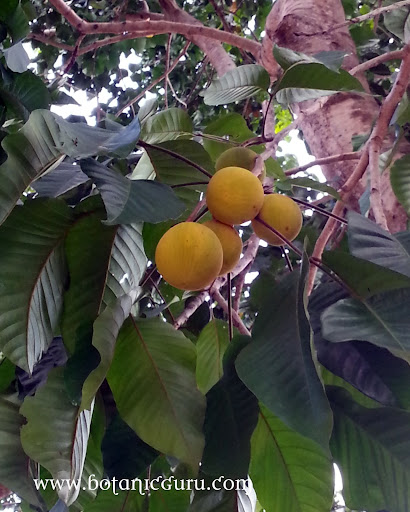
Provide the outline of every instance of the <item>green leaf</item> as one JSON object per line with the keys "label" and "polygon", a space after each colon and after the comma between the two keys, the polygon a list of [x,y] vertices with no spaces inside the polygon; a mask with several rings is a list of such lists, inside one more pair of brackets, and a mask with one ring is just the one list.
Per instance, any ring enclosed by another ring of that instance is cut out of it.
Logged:
{"label": "green leaf", "polygon": [[251,453],[250,439],[257,422],[258,412],[257,400],[254,396],[238,377],[234,366],[236,357],[241,350],[249,344],[250,338],[246,336],[238,336],[233,339],[225,353],[224,360],[224,372],[222,377],[207,394],[207,406],[204,425],[205,445],[201,468],[204,473],[216,476],[224,475],[225,478],[246,478],[248,471]]}
{"label": "green leaf", "polygon": [[197,352],[196,378],[198,387],[201,392],[205,394],[220,380],[223,374],[223,369],[222,362],[225,351],[229,344],[229,336],[227,323],[221,320],[213,318],[201,332],[196,344]]}
{"label": "green leaf", "polygon": [[20,430],[24,423],[24,417],[19,414],[19,406],[12,400],[8,400],[5,396],[0,396],[0,457],[1,461],[0,468],[0,483],[19,495],[23,499],[36,506],[41,506],[38,494],[35,489],[33,479],[35,475],[31,473],[30,461],[23,449],[20,439]]}
{"label": "green leaf", "polygon": [[51,474],[54,479],[66,479],[58,493],[61,500],[68,505],[75,501],[80,490],[68,485],[68,481],[80,479],[83,471],[91,422],[92,411],[84,411],[80,413],[78,407],[72,405],[65,391],[64,376],[64,368],[57,368],[50,371],[46,384],[37,390],[35,396],[26,398],[19,412],[26,417],[27,423],[21,428],[21,438],[24,451],[34,460],[46,468]]}
{"label": "green leaf", "polygon": [[323,64],[331,70],[335,71],[339,70],[347,53],[343,51],[324,51],[312,56],[309,56],[301,52],[295,51],[275,45],[273,51],[274,56],[277,62],[285,71],[290,67],[295,64],[303,62],[304,63],[318,63]]}
{"label": "green leaf", "polygon": [[408,302],[410,298],[410,288],[405,288],[377,294],[361,301],[357,299],[344,299],[329,307],[322,315],[323,336],[333,342],[341,342],[353,340],[368,341],[381,347],[389,349],[392,353],[400,357],[407,358],[410,354],[410,339],[408,335],[410,327],[410,318],[408,314]]}
{"label": "green leaf", "polygon": [[350,252],[355,256],[372,262],[403,274],[410,277],[410,232],[397,233],[392,235],[367,218],[355,212],[349,212],[347,216],[348,224],[348,237]]}
{"label": "green leaf", "polygon": [[409,215],[410,213],[410,155],[407,155],[395,161],[390,171],[390,175],[391,185],[394,192],[398,200],[404,208]]}
{"label": "green leaf", "polygon": [[262,66],[254,64],[250,64],[237,67],[224,74],[221,78],[214,80],[208,88],[200,94],[204,97],[205,105],[218,105],[240,101],[249,97],[260,91],[267,91],[270,84],[270,78],[268,73]]}
{"label": "green leaf", "polygon": [[[155,487],[159,489],[151,493],[149,503],[149,512],[186,512],[190,503],[190,490],[178,490],[172,485],[169,490],[163,489],[158,483],[154,483]],[[168,485],[167,481],[164,486]]]}
{"label": "green leaf", "polygon": [[136,294],[132,293],[133,294],[121,296],[113,306],[108,306],[99,316],[94,323],[92,344],[98,351],[100,355],[100,363],[88,376],[83,386],[82,395],[81,409],[90,409],[96,393],[101,385],[105,378],[113,358],[116,340],[119,332],[126,318],[129,316]]}
{"label": "green leaf", "polygon": [[311,342],[311,330],[306,314],[303,295],[306,272],[306,263],[303,264],[301,277],[296,270],[283,279],[277,286],[266,293],[267,298],[256,319],[252,334],[252,343],[239,354],[236,365],[239,376],[253,393],[277,416],[290,428],[315,441],[327,452],[331,426],[331,418],[327,400],[312,357]]}
{"label": "green leaf", "polygon": [[22,73],[26,71],[28,66],[30,63],[30,59],[28,55],[21,42],[18,42],[7,49],[3,51],[7,66],[11,71],[18,73]]}
{"label": "green leaf", "polygon": [[99,363],[98,351],[92,346],[93,326],[94,322],[107,305],[115,305],[118,298],[136,289],[145,270],[146,260],[142,245],[141,226],[137,225],[110,227],[104,226],[97,214],[87,214],[77,221],[67,236],[66,249],[70,278],[70,286],[65,296],[65,305],[62,326],[64,342],[72,356],[67,369],[66,378],[70,383],[69,388],[72,399],[78,403],[81,399],[81,392],[85,378]]}
{"label": "green leaf", "polygon": [[[22,194],[32,182],[43,174],[50,171],[62,161],[64,154],[74,158],[84,158],[97,154],[107,154],[107,148],[111,148],[117,154],[128,151],[129,143],[124,149],[121,145],[115,149],[112,144],[122,144],[121,139],[118,139],[118,131],[103,130],[80,123],[69,123],[55,114],[45,110],[36,110],[31,114],[29,119],[19,132],[9,135],[3,140],[2,145],[9,158],[0,167],[0,224],[4,221]],[[128,135],[123,139],[128,141]]]}
{"label": "green leaf", "polygon": [[142,221],[156,223],[172,218],[177,219],[185,209],[184,205],[176,196],[170,187],[161,183],[150,180],[130,180],[93,160],[85,160],[81,162],[81,170],[93,180],[100,192],[107,211],[107,224],[111,225],[118,224],[130,224]]}
{"label": "green leaf", "polygon": [[141,440],[131,428],[117,414],[109,425],[106,431],[101,445],[104,461],[104,468],[109,478],[127,479],[131,480],[139,476],[158,457],[159,453]]}
{"label": "green leaf", "polygon": [[391,11],[384,14],[384,24],[387,29],[388,30],[406,43],[410,42],[410,12],[407,6],[402,8],[396,9]]}
{"label": "green leaf", "polygon": [[193,125],[189,116],[185,110],[177,108],[170,108],[160,112],[149,117],[143,122],[140,137],[143,141],[151,144],[155,144],[169,140],[174,140],[180,138],[190,138],[193,130]]}
{"label": "green leaf", "polygon": [[0,64],[0,75],[2,79],[0,82],[0,94],[8,109],[10,109],[15,115],[20,116],[26,121],[29,117],[31,112],[37,109],[48,109],[50,102],[50,97],[49,92],[42,80],[31,71],[19,72],[15,73],[9,70],[4,70]]}
{"label": "green leaf", "polygon": [[115,495],[112,488],[106,490],[100,490],[95,500],[84,508],[84,512],[146,512],[145,501],[145,497],[138,492],[138,485],[136,485],[134,490],[126,490],[122,491],[116,488],[116,493]]}
{"label": "green leaf", "polygon": [[[64,203],[57,200],[43,201],[38,200],[17,207],[0,229],[0,244],[3,249],[0,253],[0,348],[14,364],[31,373],[35,364],[47,349],[53,338],[54,331],[58,324],[63,304],[63,293],[66,280],[66,266],[64,254],[64,238],[72,220],[72,213]],[[24,272],[22,279],[22,268]]]}
{"label": "green leaf", "polygon": [[3,19],[8,28],[10,34],[14,43],[15,43],[24,38],[28,34],[30,30],[29,25],[29,21],[23,8],[19,1],[14,8],[15,1],[10,2],[6,0],[6,5],[8,2],[8,8],[6,8],[6,12],[9,14],[5,14],[3,10],[3,1],[2,4],[2,15],[1,19]]}
{"label": "green leaf", "polygon": [[63,162],[55,169],[41,178],[36,180],[32,185],[39,197],[57,197],[89,181],[88,176],[83,173],[79,165]]}
{"label": "green leaf", "polygon": [[293,65],[286,71],[275,89],[276,93],[276,100],[282,104],[287,105],[333,94],[343,91],[354,91],[363,92],[363,87],[357,79],[344,70],[337,72],[331,70],[323,64],[317,63],[298,63]]}
{"label": "green leaf", "polygon": [[396,409],[384,407],[383,408],[367,409],[355,403],[347,392],[338,388],[329,387],[328,395],[334,416],[334,428],[331,441],[332,453],[338,466],[342,472],[344,489],[343,493],[347,506],[353,509],[375,512],[386,509],[392,512],[401,512],[406,509],[410,500],[410,413]]}
{"label": "green leaf", "polygon": [[333,498],[333,474],[332,461],[329,455],[325,455],[315,443],[292,430],[276,417],[265,407],[261,405],[258,424],[252,438],[251,463],[249,473],[255,488],[259,500],[264,509],[271,512],[327,512],[331,509]]}
{"label": "green leaf", "polygon": [[7,390],[12,382],[15,378],[15,374],[16,368],[13,363],[3,356],[1,356],[0,365],[0,393],[1,393]]}
{"label": "green leaf", "polygon": [[111,388],[120,414],[141,439],[154,448],[162,452],[175,457],[188,464],[196,471],[202,452],[204,443],[202,429],[205,405],[205,399],[196,387],[195,376],[195,362],[196,356],[195,347],[183,334],[159,319],[137,322],[130,317],[121,330],[117,341],[114,358],[108,374],[108,381]]}
{"label": "green leaf", "polygon": [[281,184],[290,185],[290,187],[297,187],[308,188],[328,194],[337,199],[341,198],[340,197],[339,193],[332,187],[326,184],[327,183],[322,183],[316,180],[306,177],[299,177],[297,178],[290,178],[280,182]]}
{"label": "green leaf", "polygon": [[213,160],[216,160],[222,152],[232,147],[238,143],[243,142],[255,136],[254,133],[249,129],[244,118],[239,113],[230,113],[222,115],[207,125],[203,133],[210,136],[216,136],[227,140],[225,142],[218,140],[212,140],[212,138],[204,137],[203,142],[205,150],[207,151]]}
{"label": "green leaf", "polygon": [[[205,191],[209,177],[190,164],[161,150],[162,149],[170,151],[197,164],[210,174],[214,173],[214,166],[209,155],[205,150],[202,145],[197,142],[190,140],[177,140],[173,141],[169,141],[152,146],[144,147],[148,156],[152,171],[155,173],[157,181],[173,187],[173,191],[192,210],[199,199],[200,193]],[[137,180],[140,167],[138,164],[135,170]],[[142,162],[146,166],[145,173],[148,167],[146,160]],[[191,186],[186,185],[190,183],[195,183]]]}
{"label": "green leaf", "polygon": [[361,259],[339,250],[334,251],[325,251],[322,257],[322,261],[332,270],[360,296],[367,297],[385,291],[399,288],[410,287],[410,279],[409,277],[384,267],[375,264],[369,261]]}

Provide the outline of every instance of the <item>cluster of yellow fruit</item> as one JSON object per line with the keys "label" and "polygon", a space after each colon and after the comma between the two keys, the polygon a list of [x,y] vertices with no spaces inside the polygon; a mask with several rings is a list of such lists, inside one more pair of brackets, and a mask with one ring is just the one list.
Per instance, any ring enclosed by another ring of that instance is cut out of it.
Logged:
{"label": "cluster of yellow fruit", "polygon": [[257,154],[247,148],[233,148],[224,152],[216,162],[216,171],[208,184],[206,194],[206,202],[213,219],[202,224],[191,222],[182,222],[169,229],[160,240],[157,246],[155,257],[157,268],[167,282],[177,288],[184,290],[201,290],[209,286],[216,277],[231,271],[239,261],[242,250],[241,238],[233,226],[251,221],[254,232],[262,239],[273,246],[281,246],[284,242],[263,223],[271,226],[283,235],[287,240],[292,241],[299,234],[302,224],[302,216],[298,205],[289,197],[279,194],[264,194],[262,182],[265,170],[258,179],[252,172]]}

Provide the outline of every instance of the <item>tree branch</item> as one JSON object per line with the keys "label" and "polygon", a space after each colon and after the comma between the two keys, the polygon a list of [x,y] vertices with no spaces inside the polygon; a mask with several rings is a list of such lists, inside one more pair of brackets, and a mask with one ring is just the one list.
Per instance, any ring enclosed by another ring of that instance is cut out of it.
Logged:
{"label": "tree branch", "polygon": [[369,169],[371,189],[370,194],[370,201],[375,221],[384,229],[388,231],[387,219],[384,211],[381,193],[381,175],[379,165],[381,142],[374,138],[369,146]]}
{"label": "tree branch", "polygon": [[[175,329],[179,329],[188,320],[207,298],[210,295],[216,290],[218,290],[225,284],[227,280],[226,276],[223,276],[216,279],[211,288],[211,290],[205,290],[199,293],[190,303],[180,316],[176,320],[174,324]],[[251,264],[256,256],[259,246],[259,239],[254,233],[248,240],[247,248],[243,256],[231,273],[231,277],[233,278],[240,274],[249,264]]]}
{"label": "tree branch", "polygon": [[355,160],[360,158],[361,154],[360,152],[348,152],[350,153],[345,153],[337,155],[334,155],[317,159],[307,164],[285,171],[285,173],[288,177],[295,174],[306,170],[311,167],[318,165],[322,165],[342,161]]}
{"label": "tree branch", "polygon": [[402,59],[403,55],[403,50],[397,50],[390,52],[386,53],[364,62],[356,66],[349,71],[350,74],[353,75],[359,74],[367,70],[377,66],[382,63],[393,60]]}
{"label": "tree branch", "polygon": [[87,22],[83,20],[62,0],[49,0],[56,10],[65,17],[68,22],[82,34],[121,34],[125,36],[129,33],[137,33],[140,37],[154,34],[173,33],[179,33],[189,38],[196,37],[204,37],[240,48],[251,53],[257,58],[261,45],[257,42],[240,36],[216,29],[196,24],[165,20],[131,20],[104,22]]}
{"label": "tree branch", "polygon": [[[339,191],[343,200],[346,200],[359,180],[363,175],[369,164],[369,157],[375,159],[375,156],[380,149],[388,130],[389,124],[397,106],[404,94],[410,79],[410,44],[407,44],[403,50],[403,58],[397,78],[390,92],[381,106],[378,118],[371,135],[365,147],[361,153],[361,157],[355,170]],[[312,256],[320,260],[322,254],[337,225],[335,219],[329,218],[316,243]],[[308,294],[312,291],[317,270],[311,266],[308,283]],[[340,215],[345,207],[343,201],[338,201],[335,206],[332,213],[336,215]],[[376,203],[376,212],[377,211],[380,206]],[[374,160],[372,160],[373,169],[375,167]]]}

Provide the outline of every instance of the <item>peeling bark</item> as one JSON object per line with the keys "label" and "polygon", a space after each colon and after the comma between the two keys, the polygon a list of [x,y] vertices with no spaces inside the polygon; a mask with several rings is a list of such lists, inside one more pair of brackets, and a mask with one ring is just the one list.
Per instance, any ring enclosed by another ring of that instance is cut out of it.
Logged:
{"label": "peeling bark", "polygon": [[[277,75],[277,66],[271,57],[274,44],[312,55],[321,51],[329,51],[342,50],[349,54],[345,59],[343,67],[349,70],[358,65],[355,45],[346,26],[340,27],[345,19],[344,11],[340,0],[277,0],[267,18],[265,27],[266,35],[262,44],[261,61],[273,77]],[[352,151],[352,136],[369,133],[379,110],[379,104],[370,96],[347,93],[340,93],[331,97],[292,105],[295,115],[302,115],[300,127],[311,152],[316,158],[320,158]],[[404,230],[407,216],[398,203],[390,186],[387,171],[381,181],[381,192],[386,210],[387,221],[391,231]],[[356,163],[347,161],[340,163],[323,165],[322,169],[329,183],[336,188],[340,187],[352,173]],[[358,209],[358,200],[365,188],[363,181],[353,192],[349,206]],[[364,75],[356,75],[367,88]],[[337,30],[331,30],[333,26],[340,26]]]}

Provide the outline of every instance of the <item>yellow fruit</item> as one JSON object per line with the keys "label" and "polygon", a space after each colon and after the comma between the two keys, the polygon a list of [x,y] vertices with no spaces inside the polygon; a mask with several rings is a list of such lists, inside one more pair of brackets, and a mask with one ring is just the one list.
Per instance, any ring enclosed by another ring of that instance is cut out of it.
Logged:
{"label": "yellow fruit", "polygon": [[257,215],[263,204],[264,197],[264,193],[262,185],[258,178],[246,169],[238,167],[227,167],[216,172],[208,183],[206,194],[206,202],[209,210],[215,219],[226,224],[241,224],[252,219]]}
{"label": "yellow fruit", "polygon": [[239,261],[242,250],[242,242],[240,237],[236,230],[233,227],[215,220],[211,220],[202,224],[213,231],[219,239],[223,250],[223,264],[221,269],[219,275],[223,275],[232,270]]}
{"label": "yellow fruit", "polygon": [[[220,155],[216,161],[215,167],[216,171],[226,167],[231,167],[231,166],[244,168],[252,171],[254,167],[256,158],[259,157],[257,153],[250,149],[245,147],[234,147],[225,151]],[[258,177],[262,183],[266,175],[266,168],[264,163],[263,165],[262,172]]]}
{"label": "yellow fruit", "polygon": [[[287,240],[291,241],[295,239],[301,230],[303,219],[300,209],[296,202],[287,196],[279,194],[271,194],[265,196],[264,203],[259,213],[259,217],[266,223],[274,228],[284,236]],[[253,219],[252,224],[254,232],[262,239],[271,245],[278,246],[284,245],[284,242],[274,233],[256,219]]]}
{"label": "yellow fruit", "polygon": [[177,288],[184,290],[201,290],[209,286],[218,275],[221,269],[223,261],[223,253],[221,244],[215,233],[206,226],[192,222],[183,222],[172,227],[162,236],[156,248],[155,259],[158,271],[168,283]]}

